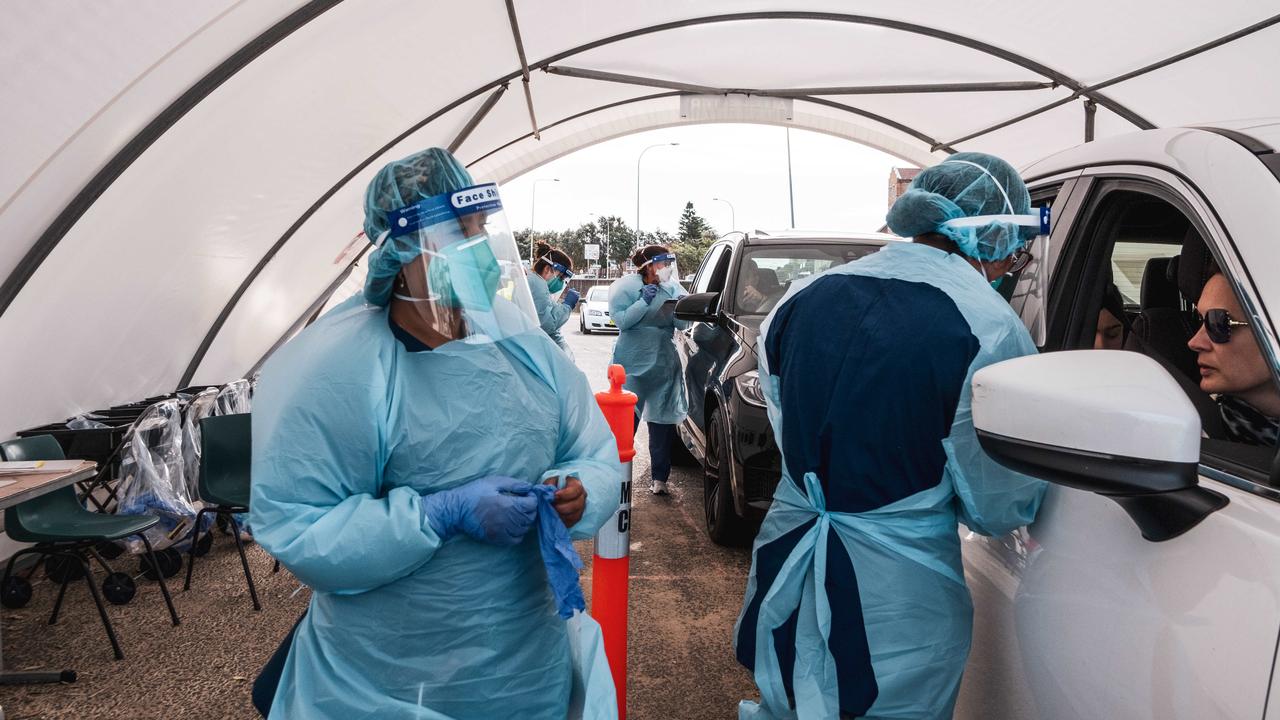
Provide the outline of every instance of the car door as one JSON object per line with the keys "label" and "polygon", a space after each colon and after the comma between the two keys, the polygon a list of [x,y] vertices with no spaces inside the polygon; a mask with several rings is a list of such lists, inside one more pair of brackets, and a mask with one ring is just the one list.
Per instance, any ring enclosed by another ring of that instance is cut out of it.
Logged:
{"label": "car door", "polygon": [[[696,451],[701,454],[705,445],[705,427],[707,411],[705,402],[707,382],[716,364],[716,359],[710,349],[709,341],[727,331],[717,323],[695,322],[689,328],[677,332],[675,338],[685,380],[689,409],[685,430],[689,431]],[[731,242],[714,246],[708,253],[697,274],[690,290],[692,294],[722,292],[734,257],[733,247]]]}
{"label": "car door", "polygon": [[[1280,622],[1280,495],[1270,483],[1274,451],[1205,439],[1201,448],[1199,484],[1226,497],[1229,503],[1184,534],[1162,542],[1145,541],[1128,515],[1111,499],[1052,484],[1035,524],[1003,538],[986,538],[962,532],[965,570],[975,604],[974,640],[956,715],[963,718],[1039,718],[1062,720],[1105,718],[1261,718],[1265,712]],[[1067,202],[1068,209],[1050,240],[1062,244],[1052,254],[1044,351],[1089,348],[1099,316],[1101,277],[1108,266],[1116,276],[1146,272],[1134,257],[1160,260],[1159,245],[1169,239],[1144,237],[1135,220],[1107,225],[1114,203],[1133,202],[1136,209],[1179,212],[1208,246],[1259,328],[1266,316],[1217,216],[1189,183],[1173,173],[1146,165],[1085,170]],[[1127,277],[1130,286],[1159,282],[1159,276]],[[1023,307],[1023,321],[1031,321],[1038,308]],[[1257,341],[1272,343],[1264,332]]]}

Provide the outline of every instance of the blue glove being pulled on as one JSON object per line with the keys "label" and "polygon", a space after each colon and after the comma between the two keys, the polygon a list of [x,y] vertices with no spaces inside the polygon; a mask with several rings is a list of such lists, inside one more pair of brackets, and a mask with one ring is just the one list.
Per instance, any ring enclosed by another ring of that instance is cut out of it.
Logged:
{"label": "blue glove being pulled on", "polygon": [[564,293],[560,301],[571,309],[576,306],[581,296],[577,290],[570,288],[564,291]]}
{"label": "blue glove being pulled on", "polygon": [[579,571],[582,567],[582,562],[573,544],[566,526],[554,507],[556,487],[552,485],[534,485],[531,491],[537,502],[537,519],[540,551],[560,617],[567,620],[577,611],[585,611],[585,602],[579,582]]}
{"label": "blue glove being pulled on", "polygon": [[459,532],[474,539],[492,544],[511,546],[518,544],[536,521],[538,501],[531,493],[532,487],[529,483],[505,476],[487,476],[455,488],[424,494],[421,503],[422,514],[443,542]]}
{"label": "blue glove being pulled on", "polygon": [[645,284],[640,291],[640,296],[647,304],[651,304],[655,297],[658,291],[658,284]]}

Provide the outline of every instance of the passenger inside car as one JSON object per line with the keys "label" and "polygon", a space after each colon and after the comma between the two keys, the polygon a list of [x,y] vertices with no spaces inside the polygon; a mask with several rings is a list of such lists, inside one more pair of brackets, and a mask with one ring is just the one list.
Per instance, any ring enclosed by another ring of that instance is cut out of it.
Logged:
{"label": "passenger inside car", "polygon": [[1274,447],[1280,434],[1280,392],[1274,383],[1267,363],[1227,279],[1215,266],[1211,266],[1210,275],[1196,304],[1202,324],[1187,346],[1196,353],[1200,374],[1200,389],[1215,396],[1228,438],[1232,441],[1250,445]]}
{"label": "passenger inside car", "polygon": [[1108,284],[1104,292],[1095,335],[1094,349],[1122,350],[1128,330],[1128,319],[1124,305],[1124,300],[1117,286],[1113,282]]}
{"label": "passenger inside car", "polygon": [[742,273],[738,296],[738,307],[740,312],[751,313],[768,313],[785,292],[786,287],[780,284],[776,272],[771,269],[758,267],[754,260],[748,260],[742,264]]}

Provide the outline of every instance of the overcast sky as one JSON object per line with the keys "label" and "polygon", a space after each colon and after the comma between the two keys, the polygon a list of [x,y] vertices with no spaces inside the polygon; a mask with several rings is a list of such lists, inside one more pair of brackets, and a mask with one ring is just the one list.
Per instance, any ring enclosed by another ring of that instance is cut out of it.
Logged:
{"label": "overcast sky", "polygon": [[[602,143],[553,161],[503,185],[503,199],[513,229],[526,228],[534,221],[538,230],[564,230],[592,220],[591,213],[618,215],[634,227],[636,220],[636,163],[642,149],[653,144],[679,142],[677,147],[656,147],[645,153],[641,168],[640,229],[674,231],[687,200],[721,234],[733,229],[729,204],[712,200],[718,197],[731,203],[736,214],[736,230],[790,228],[787,174],[786,131],[781,127],[735,124],[721,124],[678,127],[645,132]],[[796,228],[810,230],[874,231],[882,226],[886,210],[888,175],[894,166],[911,167],[908,163],[880,151],[839,138],[796,129],[790,132]],[[532,207],[534,180],[558,178],[560,182],[538,182],[535,220]]]}

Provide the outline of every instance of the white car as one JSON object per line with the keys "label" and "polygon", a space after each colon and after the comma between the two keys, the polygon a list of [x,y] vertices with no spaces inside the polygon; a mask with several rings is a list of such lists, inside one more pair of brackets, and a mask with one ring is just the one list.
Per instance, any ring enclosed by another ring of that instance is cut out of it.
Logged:
{"label": "white car", "polygon": [[[1221,433],[1219,408],[1198,387],[1196,359],[1185,343],[1200,326],[1193,304],[1210,258],[1229,279],[1246,314],[1231,332],[1253,334],[1275,379],[1280,376],[1280,344],[1271,312],[1280,310],[1280,145],[1280,121],[1258,121],[1205,128],[1152,130],[1085,144],[1037,163],[1024,172],[1036,205],[1052,205],[1053,231],[1033,247],[1036,260],[1020,276],[1010,298],[1044,353],[993,365],[974,375],[973,419],[988,455],[1052,483],[1035,524],[999,539],[962,532],[964,566],[975,609],[973,642],[955,717],[1071,720],[1136,719],[1280,718],[1280,683],[1274,682],[1280,627],[1280,467],[1275,448],[1228,441]],[[1108,273],[1122,292],[1133,324],[1124,351],[1091,350]]]}
{"label": "white car", "polygon": [[590,288],[585,295],[580,307],[580,332],[585,335],[594,332],[618,332],[617,328],[610,316],[608,304],[609,285],[598,285]]}

